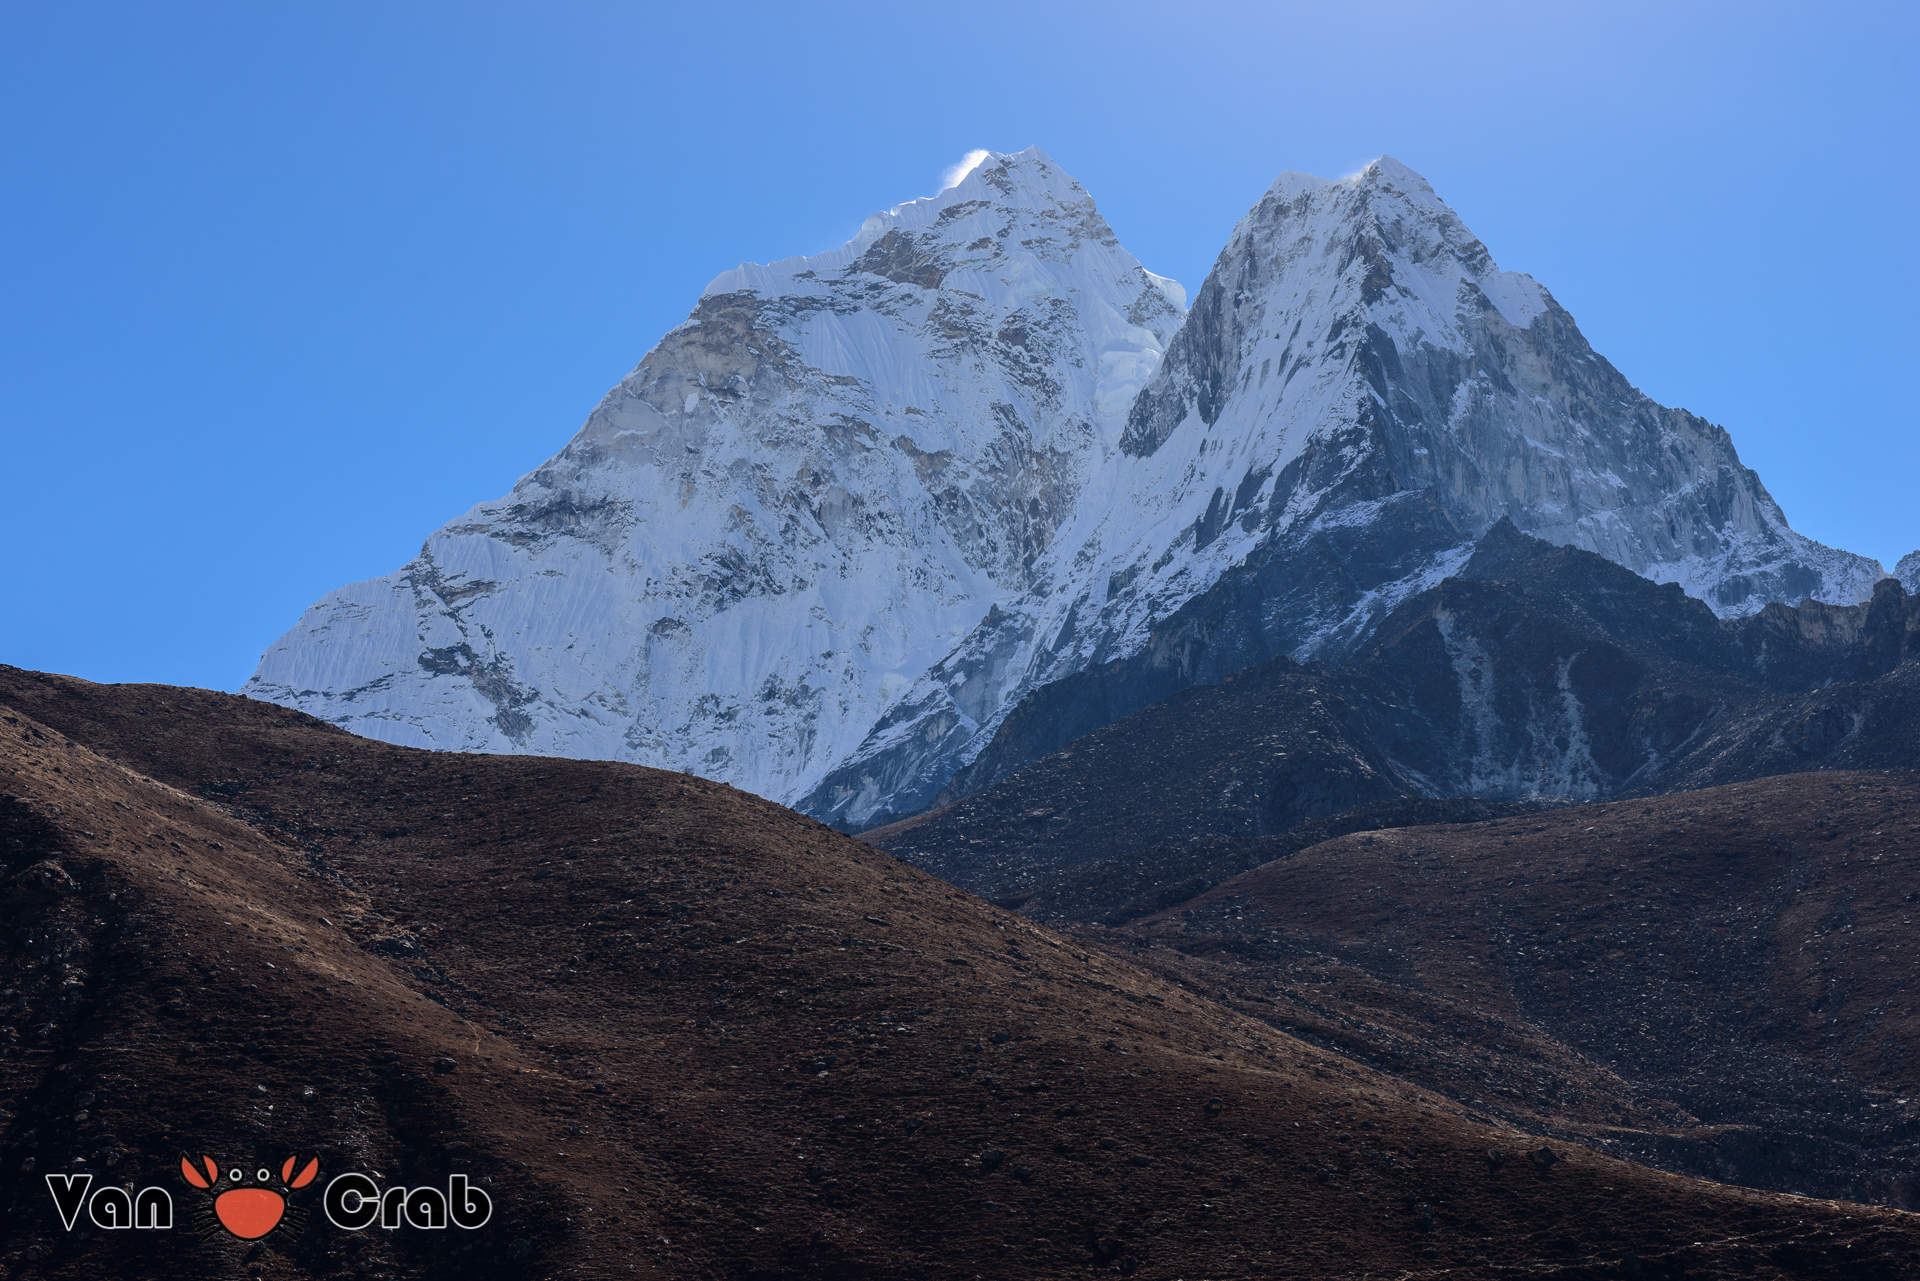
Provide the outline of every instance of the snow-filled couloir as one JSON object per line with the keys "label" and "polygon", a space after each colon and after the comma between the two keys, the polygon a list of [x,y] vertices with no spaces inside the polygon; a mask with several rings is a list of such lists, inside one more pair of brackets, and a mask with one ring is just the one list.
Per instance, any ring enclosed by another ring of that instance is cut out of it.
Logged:
{"label": "snow-filled couloir", "polygon": [[361,735],[423,747],[622,759],[702,774],[778,800],[798,799],[859,745],[877,719],[999,602],[1023,596],[1102,460],[1117,447],[1136,393],[1154,373],[1186,301],[1177,284],[1147,272],[1117,242],[1086,191],[1039,150],[986,157],[946,191],[870,217],[855,240],[826,254],[728,270],[712,282],[694,310],[601,403],[567,447],[500,498],[435,532],[401,571],[331,592],[268,650],[244,693],[307,711]]}

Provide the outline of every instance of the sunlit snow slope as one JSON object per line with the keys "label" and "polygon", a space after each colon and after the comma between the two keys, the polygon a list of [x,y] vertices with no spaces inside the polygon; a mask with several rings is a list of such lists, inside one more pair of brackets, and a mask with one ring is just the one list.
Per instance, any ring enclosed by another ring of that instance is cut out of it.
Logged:
{"label": "sunlit snow slope", "polygon": [[631,760],[706,775],[781,801],[800,798],[857,746],[887,708],[1000,601],[1021,598],[1101,461],[1116,449],[1136,393],[1154,373],[1186,301],[1177,284],[1148,274],[1120,245],[1081,186],[1038,150],[987,157],[950,189],[871,217],[855,240],[827,254],[735,269],[716,278],[695,308],[601,404],[566,449],[498,499],[433,534],[406,568],[329,594],[267,652],[244,693],[304,710],[363,735],[414,746]]}
{"label": "sunlit snow slope", "polygon": [[[1107,456],[1021,598],[1002,603],[907,693],[801,807],[852,828],[912,813],[933,802],[958,769],[994,748],[947,793],[974,791],[1048,750],[1177,689],[1277,654],[1340,660],[1391,608],[1462,564],[1475,540],[1504,515],[1532,535],[1594,551],[1656,581],[1676,581],[1723,616],[1748,615],[1773,600],[1863,601],[1883,572],[1879,564],[1797,535],[1721,427],[1646,398],[1586,344],[1570,316],[1531,277],[1505,272],[1420,176],[1386,156],[1344,181],[1285,173],[1236,228],[1155,375],[1134,404],[1118,449]],[[1020,734],[993,738],[1017,704]]]}

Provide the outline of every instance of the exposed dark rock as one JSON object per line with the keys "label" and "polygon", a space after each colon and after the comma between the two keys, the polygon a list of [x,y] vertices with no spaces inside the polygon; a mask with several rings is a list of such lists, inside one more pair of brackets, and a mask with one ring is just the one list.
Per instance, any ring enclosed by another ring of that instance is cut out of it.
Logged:
{"label": "exposed dark rock", "polygon": [[1592,553],[1550,546],[1500,522],[1457,575],[1401,604],[1349,664],[1335,669],[1272,658],[1214,684],[1187,688],[1019,769],[984,791],[862,838],[1030,916],[1119,922],[1169,907],[1249,868],[1344,832],[1493,817],[1555,804],[1666,791],[1805,769],[1907,766],[1920,761],[1920,605],[1890,578],[1861,606],[1771,605],[1752,617],[1725,621],[1672,585],[1657,586]]}

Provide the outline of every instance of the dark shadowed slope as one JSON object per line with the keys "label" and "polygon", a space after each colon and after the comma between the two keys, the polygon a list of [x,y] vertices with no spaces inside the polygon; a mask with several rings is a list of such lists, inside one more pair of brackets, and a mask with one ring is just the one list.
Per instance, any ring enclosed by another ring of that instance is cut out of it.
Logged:
{"label": "dark shadowed slope", "polygon": [[1279,657],[1214,685],[1185,690],[1034,763],[985,792],[861,836],[976,892],[1012,892],[1067,869],[1136,847],[1163,846],[1201,835],[1256,839],[1281,836],[1305,818],[1328,815],[1368,802],[1413,794],[1414,786],[1388,760],[1366,730],[1366,708],[1336,681]]}
{"label": "dark shadowed slope", "polygon": [[[8,1224],[0,1259],[9,1277],[246,1276],[1054,1277],[1101,1269],[1146,1277],[1458,1274],[1607,1277],[1632,1253],[1646,1275],[1907,1276],[1920,1248],[1913,1221],[1884,1210],[1782,1199],[1658,1174],[1563,1143],[1546,1170],[1524,1157],[1541,1143],[1033,926],[800,816],[721,786],[628,765],[416,752],[358,740],[295,713],[204,691],[100,685],[0,670],[9,1029],[0,1075]],[[342,1234],[319,1224],[294,1243],[200,1242],[189,1233],[61,1233],[38,1174],[60,1166],[156,1183],[184,1146],[255,1158],[297,1149],[413,1185],[462,1169],[493,1190],[496,1219],[480,1232]]]}
{"label": "dark shadowed slope", "polygon": [[1834,772],[1779,777],[1660,798],[1575,807],[1514,820],[1347,835],[1222,883],[1170,912],[1143,917],[1124,931],[1084,933],[1290,1032],[1435,1089],[1482,1112],[1672,1168],[1754,1186],[1920,1205],[1920,931],[1920,779],[1913,774]]}
{"label": "dark shadowed slope", "polygon": [[[862,837],[980,894],[1034,904],[1039,915],[1109,920],[1302,846],[1295,825],[1367,806],[1331,832],[1490,816],[1484,804],[1562,803],[1661,792],[1815,768],[1912,767],[1920,760],[1920,603],[1891,578],[1862,606],[1770,606],[1751,618],[1723,621],[1672,585],[1658,586],[1594,554],[1532,540],[1503,522],[1487,534],[1462,572],[1395,609],[1352,663],[1337,669],[1273,658],[1212,685],[1189,688],[1008,774],[989,789]],[[1465,801],[1482,808],[1450,815],[1440,803]]]}
{"label": "dark shadowed slope", "polygon": [[1920,762],[1920,600],[1906,594],[1897,580],[1883,579],[1869,602],[1851,606],[1773,604],[1747,619],[1722,620],[1670,583],[1660,587],[1588,552],[1550,546],[1503,525],[1488,533],[1461,574],[1411,600],[1390,616],[1348,670],[1377,686],[1373,741],[1428,794],[1586,799],[1674,790],[1813,768],[1912,767]]}

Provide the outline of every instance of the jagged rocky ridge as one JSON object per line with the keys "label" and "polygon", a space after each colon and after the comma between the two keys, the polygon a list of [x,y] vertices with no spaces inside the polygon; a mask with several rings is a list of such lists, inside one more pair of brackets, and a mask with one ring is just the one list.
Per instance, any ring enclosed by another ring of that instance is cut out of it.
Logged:
{"label": "jagged rocky ridge", "polygon": [[435,533],[402,571],[330,593],[269,649],[244,693],[310,712],[356,733],[412,746],[619,759],[696,772],[784,801],[803,793],[858,744],[877,716],[999,600],[1021,595],[1157,363],[1186,301],[1176,283],[1148,273],[1122,248],[1082,187],[1036,149],[988,157],[950,189],[870,218],[856,239],[829,253],[729,271],[712,282],[692,314],[604,399],[569,445],[512,490]]}
{"label": "jagged rocky ridge", "polygon": [[1504,519],[1482,538],[1460,573],[1402,603],[1355,658],[1339,668],[1275,657],[1215,684],[1190,688],[1092,733],[958,802],[863,834],[863,838],[980,895],[1023,903],[1031,913],[1099,921],[1289,853],[1301,846],[1295,830],[1357,810],[1324,833],[1462,820],[1442,805],[1582,801],[1686,790],[1811,769],[1912,768],[1920,759],[1920,600],[1885,578],[1867,604],[1771,606],[1750,617],[1723,620],[1673,585],[1656,585],[1595,554],[1530,538]]}
{"label": "jagged rocky ridge", "polygon": [[1499,271],[1487,251],[1417,173],[1386,157],[1341,182],[1285,173],[1234,231],[1153,380],[1134,403],[1120,447],[1093,482],[1033,591],[991,615],[917,684],[803,806],[848,826],[880,823],[992,783],[1034,756],[1003,759],[960,775],[1022,699],[1041,691],[1024,720],[1052,727],[1038,754],[1177,690],[1279,654],[1336,661],[1351,655],[1393,607],[1460,566],[1476,538],[1503,517],[1548,540],[1589,549],[1656,581],[1675,581],[1724,617],[1746,616],[1775,601],[1860,602],[1884,573],[1878,563],[1797,535],[1721,427],[1648,399],[1587,345],[1570,316],[1530,277]]}

